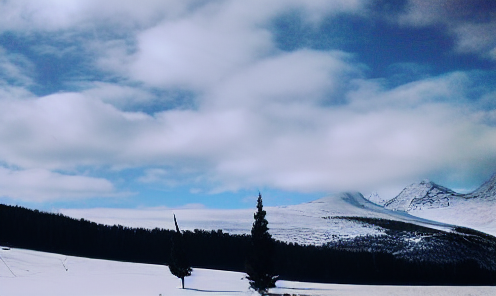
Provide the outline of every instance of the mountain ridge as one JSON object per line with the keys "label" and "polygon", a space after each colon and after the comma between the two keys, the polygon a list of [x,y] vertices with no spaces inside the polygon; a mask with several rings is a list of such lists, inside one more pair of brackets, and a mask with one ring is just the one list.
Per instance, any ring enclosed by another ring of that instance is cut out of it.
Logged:
{"label": "mountain ridge", "polygon": [[413,183],[406,187],[395,197],[384,204],[384,208],[395,211],[404,212],[417,217],[475,229],[492,235],[496,235],[496,221],[493,216],[496,216],[496,174],[494,174],[477,189],[467,194],[462,194],[428,180],[424,180],[420,182]]}

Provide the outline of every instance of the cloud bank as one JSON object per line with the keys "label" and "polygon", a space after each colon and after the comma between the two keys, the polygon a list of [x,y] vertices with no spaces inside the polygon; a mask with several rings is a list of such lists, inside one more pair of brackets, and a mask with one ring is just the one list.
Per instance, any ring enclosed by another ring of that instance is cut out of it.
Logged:
{"label": "cloud bank", "polygon": [[[145,1],[137,7],[132,1],[43,1],[3,1],[0,5],[0,28],[27,42],[26,48],[11,47],[0,50],[0,195],[16,200],[44,201],[120,195],[119,175],[133,169],[140,172],[130,181],[139,184],[185,185],[212,193],[264,187],[296,192],[377,191],[392,195],[414,179],[429,177],[468,186],[493,172],[496,164],[496,121],[494,100],[495,86],[484,79],[494,70],[460,70],[419,77],[391,87],[392,77],[371,78],[368,65],[362,61],[360,53],[340,49],[303,46],[289,51],[278,47],[273,20],[297,12],[306,27],[317,29],[328,20],[343,17],[382,22],[410,28],[441,27],[454,41],[447,54],[473,54],[488,60],[494,59],[496,34],[491,34],[496,23],[483,8],[464,13],[467,1],[410,1],[385,16],[385,6],[375,5],[379,1],[293,1],[265,2],[213,1]],[[40,75],[56,75],[40,68],[39,56],[46,58],[48,51],[55,61],[71,63],[66,57],[78,52],[77,73],[66,79],[58,77],[60,91],[37,95]],[[411,69],[422,65],[404,63]]]}

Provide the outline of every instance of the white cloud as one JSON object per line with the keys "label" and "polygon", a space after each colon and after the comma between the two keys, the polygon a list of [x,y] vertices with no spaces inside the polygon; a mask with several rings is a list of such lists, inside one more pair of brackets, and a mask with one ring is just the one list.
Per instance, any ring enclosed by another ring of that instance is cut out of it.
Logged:
{"label": "white cloud", "polygon": [[491,59],[496,60],[496,56],[493,54],[496,50],[496,21],[490,23],[476,24],[464,24],[457,27],[453,30],[458,38],[457,49],[458,51],[463,53],[470,52],[482,53],[486,57]]}
{"label": "white cloud", "polygon": [[[157,96],[152,94],[151,92],[141,88],[112,83],[98,82],[93,82],[89,83],[81,83],[80,85],[88,88],[81,93],[87,97],[93,98],[112,105],[120,109],[128,110],[133,108],[145,106],[152,104],[157,98]],[[161,98],[164,100],[167,98]]]}
{"label": "white cloud", "polygon": [[18,200],[34,202],[41,202],[62,199],[72,199],[94,197],[117,196],[114,186],[108,181],[104,179],[84,176],[70,175],[66,175],[52,172],[42,169],[12,170],[4,167],[0,167],[0,196],[6,196]]}
{"label": "white cloud", "polygon": [[166,21],[153,28],[142,33],[138,37],[138,51],[129,70],[130,77],[158,86],[174,86],[185,87],[202,90],[216,83],[240,68],[260,57],[268,54],[272,48],[270,34],[261,28],[247,28],[234,23],[224,22],[221,13],[203,14],[184,20],[183,19],[173,22]]}
{"label": "white cloud", "polygon": [[[224,81],[194,110],[168,110],[150,116],[142,113],[122,111],[100,100],[100,93],[61,93],[30,100],[0,100],[0,160],[24,169],[69,170],[87,166],[123,168],[128,167],[155,167],[146,171],[139,181],[146,182],[164,181],[170,185],[179,184],[184,177],[196,187],[219,191],[266,186],[285,190],[308,191],[373,190],[395,188],[414,179],[428,177],[443,171],[447,177],[465,171],[480,170],[485,164],[496,162],[496,130],[478,119],[464,104],[463,93],[470,81],[469,74],[458,73],[411,83],[389,90],[383,88],[378,81],[365,81],[356,67],[342,53],[323,53],[306,50],[263,60]],[[344,98],[336,104],[325,101],[335,94]],[[445,99],[460,96],[459,104]]]}
{"label": "white cloud", "polygon": [[257,109],[261,112],[270,104],[306,104],[321,105],[325,103],[342,103],[342,95],[348,84],[350,79],[360,75],[360,71],[348,61],[349,56],[341,52],[323,52],[308,50],[302,50],[267,58],[259,61],[227,79],[213,91],[206,105],[212,104],[215,108],[230,107],[247,107],[251,109]]}
{"label": "white cloud", "polygon": [[348,95],[352,107],[358,109],[371,111],[380,110],[384,108],[414,108],[428,103],[443,102],[448,102],[455,105],[464,103],[466,102],[465,93],[467,88],[470,83],[470,79],[468,75],[462,72],[455,72],[437,77],[427,78],[401,85],[389,91],[378,81],[358,79],[353,81],[357,88],[349,92]]}
{"label": "white cloud", "polygon": [[172,1],[142,0],[138,6],[135,1],[127,0],[108,0],[104,1],[90,0],[71,0],[67,1],[55,0],[40,1],[32,0],[20,0],[12,1],[8,0],[0,2],[0,22],[2,30],[23,31],[27,32],[40,31],[56,31],[72,29],[91,30],[98,26],[104,25],[118,27],[125,29],[144,26],[152,24],[162,17],[176,17],[186,12],[190,6],[194,6],[197,1]]}
{"label": "white cloud", "polygon": [[34,66],[30,61],[23,56],[19,54],[15,54],[9,53],[4,49],[0,46],[0,85],[5,84],[20,86],[28,86],[33,84],[33,80],[30,74]]}
{"label": "white cloud", "polygon": [[0,158],[6,162],[25,168],[71,169],[77,166],[106,164],[116,158],[122,148],[123,140],[133,135],[133,128],[129,126],[138,118],[145,116],[138,113],[134,114],[119,111],[112,106],[79,94],[71,93],[60,93],[35,99],[21,101],[12,99],[0,101],[0,137],[5,144],[0,149]]}
{"label": "white cloud", "polygon": [[[413,82],[389,90],[379,80],[368,80],[350,53],[304,49],[288,53],[277,50],[272,35],[266,28],[272,17],[298,9],[306,22],[319,22],[323,16],[341,12],[360,12],[363,1],[274,1],[266,2],[215,1],[202,4],[198,2],[152,1],[137,6],[133,1],[77,1],[53,2],[3,1],[0,5],[0,25],[8,23],[7,29],[47,31],[68,30],[90,32],[107,24],[119,27],[107,35],[95,30],[96,37],[84,45],[99,68],[118,82],[89,82],[79,84],[86,89],[79,93],[58,93],[37,98],[20,87],[0,87],[0,161],[19,170],[0,169],[5,179],[2,194],[25,200],[39,190],[39,199],[115,194],[111,182],[97,178],[61,174],[53,171],[75,172],[82,167],[101,169],[143,168],[144,174],[136,180],[145,183],[161,182],[173,186],[186,176],[192,187],[216,191],[265,186],[286,190],[304,191],[377,190],[387,191],[442,171],[448,175],[473,170],[496,161],[496,131],[489,121],[494,122],[494,112],[468,108],[465,92],[471,80],[470,74],[458,72]],[[179,88],[195,93],[195,106],[156,112],[152,115],[123,111],[170,99],[151,91],[152,86],[161,91]],[[460,35],[460,49],[479,52],[486,50],[493,40],[488,35],[483,49],[461,46],[471,33],[481,29],[459,21],[450,30]],[[426,7],[416,5],[404,24],[417,26],[432,24],[438,14],[421,15]],[[29,76],[9,58],[0,58],[0,66],[12,77],[29,85]],[[57,48],[37,47],[47,53],[58,53]]]}
{"label": "white cloud", "polygon": [[427,26],[440,24],[446,28],[456,39],[456,51],[465,53],[470,52],[476,53],[488,58],[495,59],[491,53],[496,47],[496,20],[494,17],[494,8],[488,2],[482,1],[477,2],[465,0],[409,0],[407,6],[406,12],[401,14],[397,18],[398,24],[413,26]]}
{"label": "white cloud", "polygon": [[363,5],[362,1],[335,1],[331,3],[324,1],[298,1],[255,1],[245,2],[235,1],[211,2],[178,18],[167,18],[156,25],[138,33],[132,50],[123,50],[126,46],[116,41],[107,49],[108,53],[99,61],[99,65],[110,67],[122,75],[157,87],[176,87],[189,88],[201,92],[205,91],[233,75],[256,61],[278,54],[272,35],[267,26],[273,17],[296,10],[302,13],[305,21],[316,22],[326,15],[342,12],[353,12],[360,11]]}

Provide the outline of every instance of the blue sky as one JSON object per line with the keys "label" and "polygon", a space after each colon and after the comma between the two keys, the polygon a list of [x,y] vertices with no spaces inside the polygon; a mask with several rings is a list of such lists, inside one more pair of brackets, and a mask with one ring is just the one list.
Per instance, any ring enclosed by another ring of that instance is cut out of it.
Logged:
{"label": "blue sky", "polygon": [[496,1],[428,0],[242,1],[141,1],[93,0],[45,1],[0,1],[0,202],[44,209],[107,207],[130,208],[163,206],[168,207],[253,208],[254,199],[260,190],[267,205],[285,205],[309,201],[331,193],[352,190],[368,194],[378,192],[383,198],[392,198],[408,184],[426,178],[463,192],[476,188],[496,171]]}

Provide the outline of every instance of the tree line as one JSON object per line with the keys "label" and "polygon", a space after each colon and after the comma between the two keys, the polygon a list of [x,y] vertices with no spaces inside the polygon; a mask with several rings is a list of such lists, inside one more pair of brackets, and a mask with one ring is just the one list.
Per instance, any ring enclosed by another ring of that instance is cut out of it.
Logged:
{"label": "tree line", "polygon": [[[370,284],[446,285],[496,285],[496,267],[486,268],[470,258],[456,262],[438,262],[398,258],[391,253],[380,249],[376,251],[365,246],[358,248],[344,248],[333,245],[307,246],[277,241],[273,241],[273,271],[280,279],[329,283]],[[48,213],[16,206],[0,205],[0,244],[15,247],[69,255],[140,263],[171,264],[172,237],[178,231],[158,228],[150,229],[125,227],[120,225],[107,225],[99,224],[82,219],[75,219],[59,214]],[[246,260],[253,251],[251,235],[231,235],[220,230],[210,231],[196,229],[192,231],[182,231],[189,262],[193,267],[246,272]]]}

